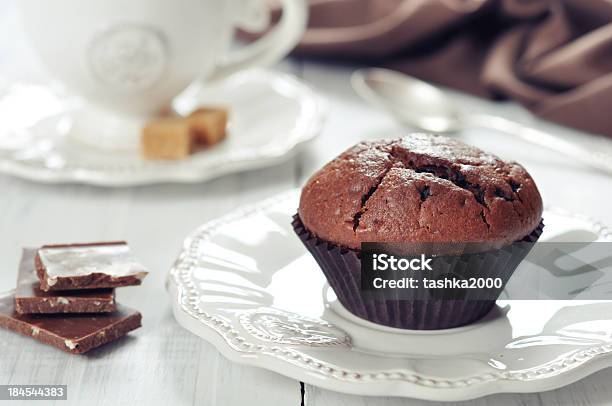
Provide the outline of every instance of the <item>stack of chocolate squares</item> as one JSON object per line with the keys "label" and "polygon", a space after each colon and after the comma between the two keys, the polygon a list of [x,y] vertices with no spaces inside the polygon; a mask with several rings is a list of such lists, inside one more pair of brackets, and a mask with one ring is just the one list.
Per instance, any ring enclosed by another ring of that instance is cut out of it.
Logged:
{"label": "stack of chocolate squares", "polygon": [[98,243],[43,246],[39,249],[24,249],[18,273],[17,286],[14,293],[0,298],[0,326],[11,330],[71,353],[80,354],[115,340],[141,326],[141,314],[137,311],[127,308],[116,303],[114,289],[118,287],[139,285],[149,272],[134,258],[126,242]]}

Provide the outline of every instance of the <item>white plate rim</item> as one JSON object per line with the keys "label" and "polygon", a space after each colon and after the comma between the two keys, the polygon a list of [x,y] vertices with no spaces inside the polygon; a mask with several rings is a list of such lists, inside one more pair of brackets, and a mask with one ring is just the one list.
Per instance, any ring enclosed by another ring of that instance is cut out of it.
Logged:
{"label": "white plate rim", "polygon": [[254,69],[239,73],[236,75],[259,75],[265,78],[283,81],[299,91],[302,102],[310,103],[313,109],[312,118],[307,125],[294,131],[282,145],[275,146],[257,154],[253,154],[250,159],[243,159],[227,162],[223,165],[189,166],[186,160],[180,168],[171,168],[165,174],[143,172],[134,174],[127,172],[121,176],[115,176],[117,173],[107,174],[81,167],[56,169],[30,165],[25,161],[18,161],[0,156],[0,172],[28,180],[49,184],[73,183],[86,184],[103,187],[126,187],[168,183],[188,184],[205,182],[226,175],[249,170],[254,170],[277,165],[285,162],[294,157],[304,145],[308,143],[321,133],[327,117],[327,112],[328,101],[300,79],[290,74],[271,70]]}
{"label": "white plate rim", "polygon": [[[330,390],[350,394],[368,396],[388,396],[414,398],[436,401],[455,401],[468,400],[499,393],[530,393],[556,389],[573,383],[607,367],[612,367],[612,344],[597,345],[575,353],[571,356],[542,366],[528,374],[498,372],[472,376],[456,380],[435,379],[409,370],[380,371],[375,373],[362,373],[358,371],[344,371],[332,365],[280,346],[249,343],[250,338],[242,336],[240,332],[224,320],[206,312],[196,306],[197,300],[193,283],[185,278],[185,273],[197,259],[197,245],[214,234],[216,229],[241,218],[257,214],[294,195],[297,190],[292,190],[254,204],[242,206],[222,217],[204,224],[195,230],[184,242],[181,253],[168,274],[166,288],[171,296],[173,313],[180,325],[214,345],[219,352],[233,362],[263,368],[309,384]],[[612,233],[606,225],[589,217],[556,207],[545,207],[550,211],[575,218],[590,223],[595,231],[603,238],[612,240]],[[198,321],[203,328],[192,328],[193,319]]]}

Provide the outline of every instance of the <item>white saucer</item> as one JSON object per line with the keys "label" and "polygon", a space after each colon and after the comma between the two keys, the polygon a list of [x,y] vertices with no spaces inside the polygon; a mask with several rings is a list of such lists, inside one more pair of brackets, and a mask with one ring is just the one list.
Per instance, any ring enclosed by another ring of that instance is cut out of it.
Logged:
{"label": "white saucer", "polygon": [[222,105],[231,108],[230,135],[227,140],[212,149],[200,152],[186,160],[170,162],[144,160],[137,151],[107,151],[86,145],[68,135],[74,116],[80,105],[78,100],[67,96],[57,86],[28,83],[0,83],[0,171],[32,180],[51,183],[74,182],[116,187],[166,182],[200,182],[226,174],[278,164],[292,156],[300,145],[312,139],[320,132],[323,121],[322,101],[311,89],[294,77],[271,71],[252,70],[241,73],[215,85],[207,87],[191,87],[175,101],[175,107],[180,113],[188,112],[199,105]]}
{"label": "white saucer", "polygon": [[[298,204],[298,191],[293,191],[254,206],[242,208],[220,219],[203,225],[186,240],[181,254],[166,280],[175,316],[181,325],[215,345],[222,354],[236,362],[261,367],[327,389],[361,395],[398,396],[437,400],[463,400],[501,392],[536,392],[564,386],[612,364],[612,302],[560,301],[524,301],[502,302],[484,320],[469,326],[442,331],[417,332],[378,326],[351,315],[337,301],[316,263],[293,232],[290,222]],[[547,210],[544,215],[546,226],[541,240],[571,240],[571,236],[579,236],[586,241],[612,239],[605,227],[591,220],[557,210]]]}

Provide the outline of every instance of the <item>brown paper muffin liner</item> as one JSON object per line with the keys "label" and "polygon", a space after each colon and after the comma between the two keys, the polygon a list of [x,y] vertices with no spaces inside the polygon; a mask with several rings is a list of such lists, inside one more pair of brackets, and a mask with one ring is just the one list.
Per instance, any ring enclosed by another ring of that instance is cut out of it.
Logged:
{"label": "brown paper muffin liner", "polygon": [[[318,238],[306,229],[297,213],[292,223],[295,232],[302,242],[318,263],[341,304],[350,312],[359,317],[374,323],[402,329],[429,330],[453,328],[473,323],[488,314],[496,304],[490,297],[485,300],[478,299],[476,289],[470,289],[461,299],[453,299],[441,293],[440,298],[399,299],[375,299],[361,290],[361,272],[360,251],[342,247]],[[532,244],[518,244],[514,243],[495,251],[473,254],[463,254],[460,261],[458,256],[446,256],[446,272],[459,274],[466,268],[472,273],[483,277],[502,278],[504,287],[520,263],[530,251]],[[541,221],[537,228],[518,242],[535,243],[541,235],[544,225]]]}

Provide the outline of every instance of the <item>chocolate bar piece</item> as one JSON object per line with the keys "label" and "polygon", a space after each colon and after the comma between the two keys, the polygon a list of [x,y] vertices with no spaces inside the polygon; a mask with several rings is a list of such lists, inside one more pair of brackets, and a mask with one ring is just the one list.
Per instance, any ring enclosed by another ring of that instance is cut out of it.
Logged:
{"label": "chocolate bar piece", "polygon": [[35,261],[37,273],[40,283],[40,290],[47,291],[110,288],[135,285],[140,285],[142,280],[148,273],[132,254],[126,242],[106,242],[102,243],[55,245],[44,246],[38,250]]}
{"label": "chocolate bar piece", "polygon": [[116,308],[114,297],[114,289],[110,288],[104,289],[61,291],[46,292],[41,290],[34,263],[35,262],[36,249],[24,249],[19,269],[15,294],[15,310],[21,314],[83,313],[114,312]]}
{"label": "chocolate bar piece", "polygon": [[11,295],[0,298],[0,326],[37,340],[41,342],[58,348],[70,353],[81,354],[100,346],[113,341],[125,335],[129,332],[141,326],[141,314],[134,310],[118,305],[117,311],[110,313],[88,314],[19,315],[14,308],[14,297]]}

